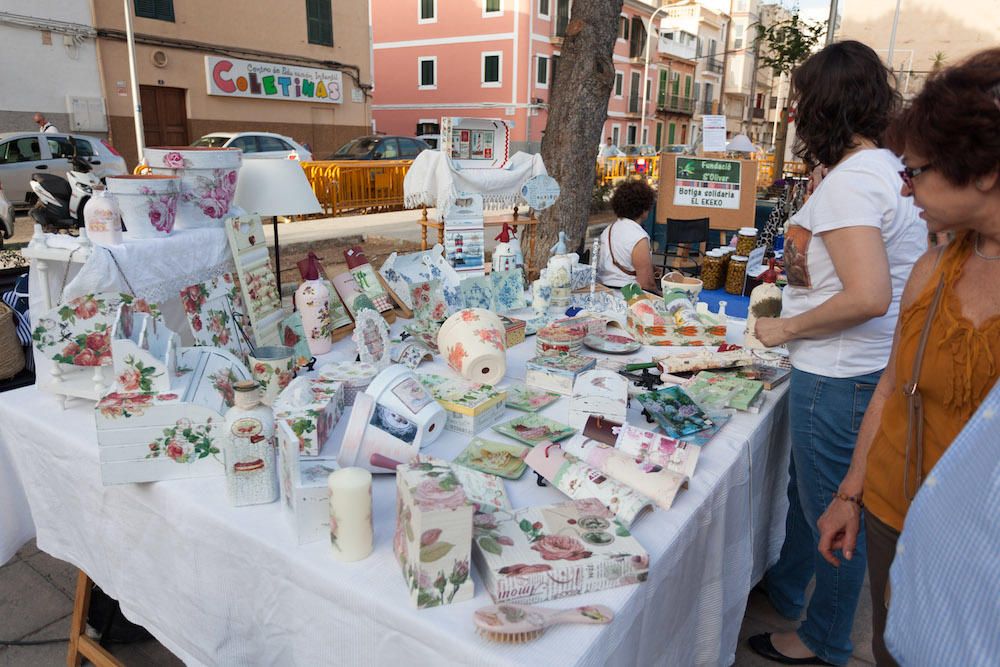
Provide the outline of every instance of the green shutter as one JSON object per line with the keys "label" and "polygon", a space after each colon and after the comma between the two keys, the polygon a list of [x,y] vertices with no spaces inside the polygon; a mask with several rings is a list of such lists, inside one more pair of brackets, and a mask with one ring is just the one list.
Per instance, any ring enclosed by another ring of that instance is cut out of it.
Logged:
{"label": "green shutter", "polygon": [[675,136],[676,130],[675,123],[670,123],[668,130],[668,144],[675,144]]}
{"label": "green shutter", "polygon": [[659,151],[661,147],[662,137],[662,123],[656,123],[656,133],[655,148]]}
{"label": "green shutter", "polygon": [[431,19],[435,18],[434,13],[434,0],[421,0],[421,19]]}
{"label": "green shutter", "polygon": [[306,0],[307,32],[309,43],[329,46],[333,46],[332,25],[332,9],[331,0]]}
{"label": "green shutter", "polygon": [[499,65],[500,56],[493,55],[485,56],[484,67],[484,82],[490,83],[499,82],[500,80]]}
{"label": "green shutter", "polygon": [[175,18],[173,6],[173,0],[134,0],[135,16],[173,22]]}
{"label": "green shutter", "polygon": [[666,103],[666,95],[668,71],[666,70],[661,70],[659,75],[658,98],[657,106],[664,107]]}
{"label": "green shutter", "polygon": [[685,77],[685,92],[684,96],[687,98],[691,98],[691,88],[692,80],[689,75]]}

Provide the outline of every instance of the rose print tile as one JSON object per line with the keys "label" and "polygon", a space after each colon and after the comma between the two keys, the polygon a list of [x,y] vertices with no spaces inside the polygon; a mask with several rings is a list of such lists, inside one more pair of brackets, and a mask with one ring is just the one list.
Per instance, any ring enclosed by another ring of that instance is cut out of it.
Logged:
{"label": "rose print tile", "polygon": [[495,431],[519,441],[532,446],[544,441],[555,442],[569,437],[575,433],[576,429],[556,421],[534,414],[529,414],[492,427]]}
{"label": "rose print tile", "polygon": [[507,394],[507,406],[511,408],[527,412],[538,412],[562,397],[556,393],[532,389],[522,384],[510,386],[506,388]]}
{"label": "rose print tile", "polygon": [[680,388],[675,386],[639,395],[637,398],[640,403],[666,434],[673,438],[681,438],[709,428],[714,425],[710,417]]}
{"label": "rose print tile", "polygon": [[181,303],[188,321],[189,327],[196,344],[224,348],[246,361],[249,344],[242,339],[239,329],[239,321],[244,315],[244,310],[238,280],[232,273],[227,272],[206,282],[193,284],[180,292]]}
{"label": "rose print tile", "polygon": [[439,280],[432,280],[411,285],[411,299],[414,319],[419,322],[443,322],[448,317],[448,310],[441,284]]}
{"label": "rose print tile", "polygon": [[529,448],[521,444],[495,442],[479,438],[474,438],[467,448],[454,459],[454,463],[468,467],[481,472],[510,479],[519,479],[526,468],[524,457]]}

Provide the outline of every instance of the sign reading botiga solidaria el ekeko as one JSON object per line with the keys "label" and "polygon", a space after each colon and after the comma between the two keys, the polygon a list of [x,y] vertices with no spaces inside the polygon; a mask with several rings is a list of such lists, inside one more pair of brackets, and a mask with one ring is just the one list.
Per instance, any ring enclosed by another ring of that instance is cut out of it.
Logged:
{"label": "sign reading botiga solidaria el ekeko", "polygon": [[740,185],[741,165],[739,161],[697,158],[678,156],[676,160],[676,177],[673,204],[679,206],[687,206],[728,209],[740,209]]}

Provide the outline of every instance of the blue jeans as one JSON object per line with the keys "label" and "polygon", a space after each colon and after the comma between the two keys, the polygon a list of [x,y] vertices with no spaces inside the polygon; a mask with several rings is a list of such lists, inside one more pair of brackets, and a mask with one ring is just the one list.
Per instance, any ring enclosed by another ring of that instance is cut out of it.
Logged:
{"label": "blue jeans", "polygon": [[765,584],[771,604],[783,617],[798,620],[805,605],[805,590],[814,576],[816,585],[806,611],[806,617],[797,630],[799,638],[820,658],[838,665],[846,664],[852,652],[851,631],[866,568],[866,546],[863,525],[852,560],[847,561],[840,554],[841,566],[835,567],[826,562],[818,551],[818,520],[829,504],[848,470],[861,421],[882,371],[852,378],[830,378],[792,369],[789,395],[792,446],[788,492],[789,509],[786,521],[786,533],[779,560],[765,575]]}

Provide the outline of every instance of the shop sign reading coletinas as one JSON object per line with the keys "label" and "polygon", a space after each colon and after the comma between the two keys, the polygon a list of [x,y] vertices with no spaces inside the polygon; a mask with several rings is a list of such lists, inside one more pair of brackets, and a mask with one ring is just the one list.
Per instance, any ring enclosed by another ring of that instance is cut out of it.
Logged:
{"label": "shop sign reading coletinas", "polygon": [[208,94],[213,95],[305,102],[343,103],[342,73],[338,71],[212,56],[205,56]]}

